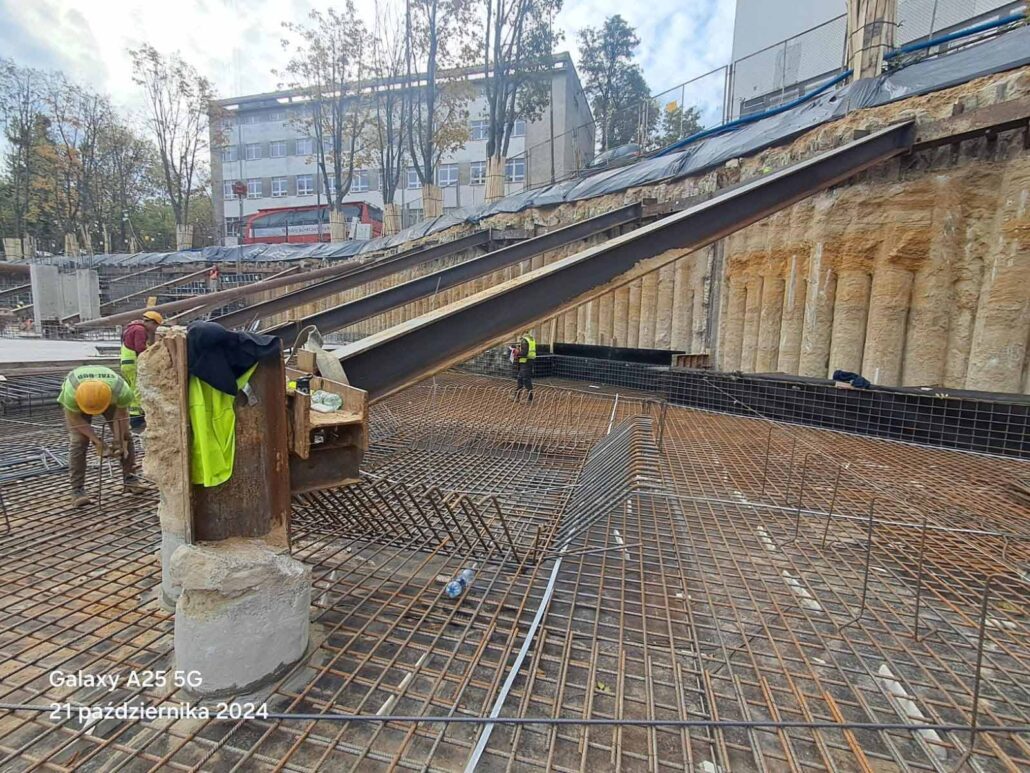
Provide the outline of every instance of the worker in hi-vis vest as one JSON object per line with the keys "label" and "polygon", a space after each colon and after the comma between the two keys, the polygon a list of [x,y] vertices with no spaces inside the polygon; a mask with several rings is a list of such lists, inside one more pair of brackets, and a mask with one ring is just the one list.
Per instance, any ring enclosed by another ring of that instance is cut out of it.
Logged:
{"label": "worker in hi-vis vest", "polygon": [[[92,502],[85,493],[86,449],[92,443],[100,457],[118,456],[121,462],[124,490],[129,493],[140,493],[145,490],[135,473],[135,450],[129,426],[128,408],[133,399],[133,392],[124,379],[112,370],[103,366],[85,365],[72,370],[63,382],[58,401],[63,408],[69,433],[69,461],[72,504],[76,507],[82,507]],[[101,414],[113,432],[110,445],[104,443],[92,428],[92,418]]]}
{"label": "worker in hi-vis vest", "polygon": [[153,342],[157,327],[163,323],[163,316],[157,311],[150,310],[143,313],[142,318],[131,322],[123,329],[121,341],[120,366],[121,374],[133,392],[133,401],[129,407],[130,425],[134,428],[142,428],[144,421],[137,385],[137,358]]}
{"label": "worker in hi-vis vest", "polygon": [[515,393],[515,401],[519,401],[521,392],[524,387],[528,392],[528,402],[533,402],[533,386],[532,379],[534,363],[536,356],[536,341],[530,333],[526,332],[520,338],[513,352],[514,357],[517,361],[517,387]]}

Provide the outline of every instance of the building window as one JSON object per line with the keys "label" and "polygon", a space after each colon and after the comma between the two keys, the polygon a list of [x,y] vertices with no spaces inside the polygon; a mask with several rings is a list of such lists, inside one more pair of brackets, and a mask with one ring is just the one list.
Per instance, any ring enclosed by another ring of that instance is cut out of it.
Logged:
{"label": "building window", "polygon": [[324,180],[328,183],[324,187],[327,191],[328,200],[331,202],[336,199],[337,189],[335,173],[325,177],[319,174],[319,180]]}
{"label": "building window", "polygon": [[423,214],[423,208],[411,208],[406,210],[405,211],[404,221],[403,226],[407,227],[422,220]]}
{"label": "building window", "polygon": [[353,172],[351,190],[353,192],[365,192],[369,190],[369,175],[368,170],[358,169]]}
{"label": "building window", "polygon": [[237,217],[225,217],[225,236],[239,236],[239,229],[240,219]]}
{"label": "building window", "polygon": [[296,140],[296,155],[309,156],[313,153],[313,141],[310,137]]}
{"label": "building window", "polygon": [[486,161],[475,161],[470,163],[470,184],[475,185],[484,185],[486,181],[487,167]]}
{"label": "building window", "polygon": [[288,195],[288,186],[286,177],[275,177],[271,179],[271,197],[284,197]]}
{"label": "building window", "polygon": [[261,120],[261,115],[258,113],[249,113],[242,116],[242,124],[258,124]]}
{"label": "building window", "polygon": [[511,137],[524,137],[526,132],[526,121],[522,119],[518,119],[514,121],[512,133]]}
{"label": "building window", "polygon": [[489,123],[487,119],[470,120],[470,140],[486,140],[487,138]]}
{"label": "building window", "polygon": [[237,150],[236,146],[229,146],[221,148],[221,159],[222,163],[229,163],[237,161]]}
{"label": "building window", "polygon": [[221,129],[224,131],[230,131],[235,127],[235,123],[233,118],[223,118],[220,123]]}
{"label": "building window", "polygon": [[422,187],[422,184],[415,169],[412,167],[407,168],[407,187],[410,189],[418,189]]}
{"label": "building window", "polygon": [[459,178],[458,173],[458,164],[450,163],[452,164],[440,164],[437,168],[437,185],[440,187],[452,187],[458,185]]}
{"label": "building window", "polygon": [[233,180],[223,180],[223,197],[226,201],[235,198],[235,195],[232,189],[234,182]]}
{"label": "building window", "polygon": [[313,195],[314,193],[314,186],[313,175],[309,174],[298,175],[296,179],[298,196]]}
{"label": "building window", "polygon": [[252,199],[261,198],[263,194],[262,191],[262,182],[260,178],[247,179],[247,198]]}
{"label": "building window", "polygon": [[267,115],[267,120],[270,122],[283,122],[287,119],[287,115],[285,110],[279,110],[271,112]]}
{"label": "building window", "polygon": [[512,183],[525,182],[526,167],[524,158],[513,158],[507,160],[505,167],[505,176],[506,182]]}
{"label": "building window", "polygon": [[257,160],[261,158],[261,147],[260,143],[251,143],[245,145],[245,160]]}
{"label": "building window", "polygon": [[287,156],[286,143],[285,139],[278,141],[272,141],[269,145],[269,158],[278,158]]}

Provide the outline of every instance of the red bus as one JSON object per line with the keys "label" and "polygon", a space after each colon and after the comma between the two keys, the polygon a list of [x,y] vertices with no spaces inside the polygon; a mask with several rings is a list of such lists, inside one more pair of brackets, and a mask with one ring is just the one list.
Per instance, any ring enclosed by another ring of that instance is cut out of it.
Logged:
{"label": "red bus", "polygon": [[[328,205],[309,205],[305,206],[262,209],[247,217],[242,243],[246,244],[305,243],[330,242],[329,211]],[[370,226],[370,238],[382,236],[383,214],[381,209],[365,202],[349,202],[342,205],[343,216],[350,225],[357,217],[357,223]]]}

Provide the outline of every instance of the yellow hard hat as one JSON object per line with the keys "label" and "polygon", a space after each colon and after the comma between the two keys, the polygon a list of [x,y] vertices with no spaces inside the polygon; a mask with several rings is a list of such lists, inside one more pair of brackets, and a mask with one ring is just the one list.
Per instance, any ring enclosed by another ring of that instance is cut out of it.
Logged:
{"label": "yellow hard hat", "polygon": [[163,324],[163,316],[159,312],[152,310],[143,313],[143,317],[152,321],[159,325]]}
{"label": "yellow hard hat", "polygon": [[94,379],[80,383],[75,390],[75,402],[83,413],[90,415],[100,414],[107,410],[111,403],[112,393],[110,385],[103,381]]}

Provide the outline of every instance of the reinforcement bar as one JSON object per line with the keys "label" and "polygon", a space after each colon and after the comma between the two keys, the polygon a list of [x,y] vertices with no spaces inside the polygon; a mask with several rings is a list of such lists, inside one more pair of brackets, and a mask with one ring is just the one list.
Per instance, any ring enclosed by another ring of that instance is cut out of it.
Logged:
{"label": "reinforcement bar", "polygon": [[595,235],[616,227],[639,222],[643,212],[643,204],[634,203],[569,225],[488,253],[484,255],[363,297],[308,316],[299,320],[292,320],[261,332],[280,337],[286,343],[294,341],[300,330],[309,325],[315,325],[323,334],[344,328],[349,325],[490,273],[519,263],[542,253]]}
{"label": "reinforcement bar", "polygon": [[367,391],[371,400],[379,400],[430,375],[446,369],[540,321],[587,302],[681,257],[686,252],[696,250],[846,179],[878,163],[912,150],[915,124],[910,121],[885,128],[830,151],[753,180],[692,207],[457,302],[344,347],[338,355],[352,384]]}
{"label": "reinforcement bar", "polygon": [[359,267],[354,271],[313,284],[254,305],[213,318],[215,322],[227,327],[243,325],[300,306],[426,262],[447,257],[462,251],[487,245],[498,236],[494,231],[480,230],[465,236],[428,247],[406,251],[398,256],[373,262]]}

